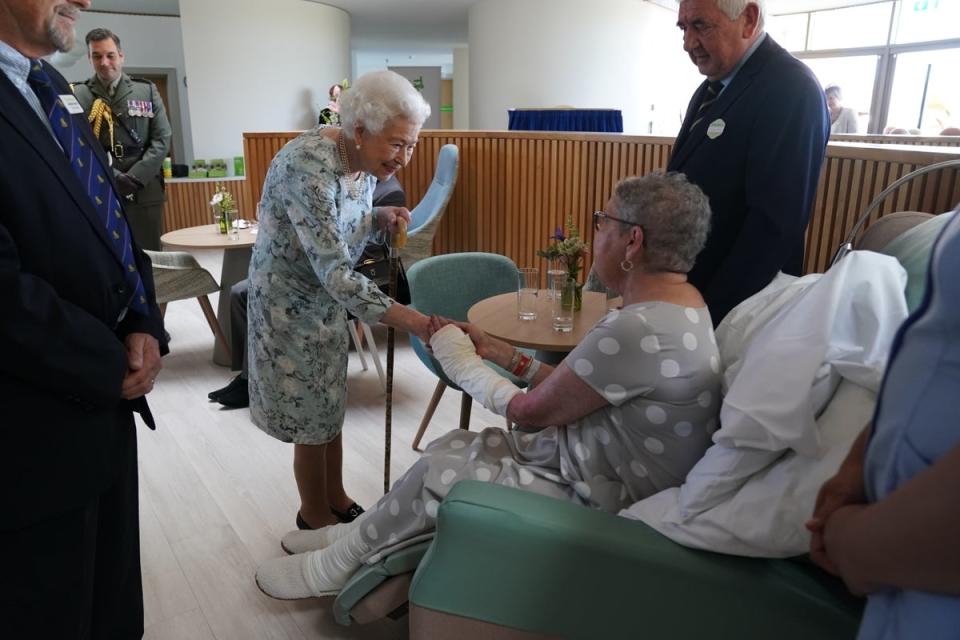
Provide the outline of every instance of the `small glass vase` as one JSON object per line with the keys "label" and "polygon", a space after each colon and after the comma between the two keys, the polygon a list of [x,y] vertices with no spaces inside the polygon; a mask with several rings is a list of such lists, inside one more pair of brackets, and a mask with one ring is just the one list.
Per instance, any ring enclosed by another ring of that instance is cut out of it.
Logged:
{"label": "small glass vase", "polygon": [[233,220],[236,220],[237,211],[233,210],[226,210],[217,212],[217,220],[218,230],[220,234],[226,235],[233,229]]}
{"label": "small glass vase", "polygon": [[[573,303],[573,309],[577,311],[581,310],[582,306],[583,285],[579,283],[575,283],[572,294],[574,298]],[[564,291],[562,302],[564,306],[568,306],[567,296],[571,294],[566,291]]]}

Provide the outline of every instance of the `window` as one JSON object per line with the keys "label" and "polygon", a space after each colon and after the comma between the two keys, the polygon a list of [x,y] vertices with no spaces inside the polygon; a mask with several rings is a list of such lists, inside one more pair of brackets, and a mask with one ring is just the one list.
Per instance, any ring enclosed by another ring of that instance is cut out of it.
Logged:
{"label": "window", "polygon": [[804,63],[810,67],[824,88],[830,85],[837,85],[841,88],[843,106],[853,108],[858,115],[858,133],[865,134],[868,127],[876,68],[879,60],[879,55],[870,55],[866,56],[857,56],[805,59]]}
{"label": "window", "polygon": [[882,2],[839,9],[814,12],[810,14],[810,32],[807,50],[825,50],[887,45],[888,40],[893,3]]}
{"label": "window", "polygon": [[767,30],[778,43],[789,51],[803,51],[806,47],[807,29],[809,14],[804,13],[778,16],[772,16],[768,19]]}
{"label": "window", "polygon": [[923,42],[947,39],[960,38],[960,0],[900,0],[899,5],[899,18],[894,41],[898,44]]}
{"label": "window", "polygon": [[960,66],[960,49],[946,49],[899,54],[896,57],[896,67],[886,128],[917,129],[924,135],[938,135],[944,128],[960,126],[960,84],[956,80],[956,71]]}

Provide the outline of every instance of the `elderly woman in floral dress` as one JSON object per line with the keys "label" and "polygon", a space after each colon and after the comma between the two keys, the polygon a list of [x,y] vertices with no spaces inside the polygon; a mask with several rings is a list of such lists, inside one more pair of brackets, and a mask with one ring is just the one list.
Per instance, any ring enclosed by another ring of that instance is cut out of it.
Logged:
{"label": "elderly woman in floral dress", "polygon": [[341,429],[345,414],[348,343],[347,312],[369,323],[382,322],[427,339],[429,318],[386,297],[377,286],[352,268],[368,241],[411,217],[406,208],[370,206],[375,180],[387,180],[409,162],[430,107],[408,81],[394,72],[384,71],[364,75],[340,100],[341,127],[322,127],[305,132],[279,151],[268,170],[259,207],[259,231],[249,271],[248,336],[250,412],[254,423],[269,435],[294,445],[294,471],[301,504],[296,520],[301,530],[352,520],[363,511],[343,490]]}
{"label": "elderly woman in floral dress", "polygon": [[[594,214],[595,271],[606,284],[623,293],[623,309],[609,313],[556,368],[534,361],[507,344],[471,326],[431,321],[431,345],[446,374],[486,407],[522,426],[527,433],[488,428],[478,434],[457,430],[433,442],[422,457],[369,512],[353,523],[290,533],[282,541],[283,548],[294,555],[265,563],[258,570],[257,583],[270,596],[286,599],[335,594],[367,556],[433,531],[439,503],[458,480],[473,479],[513,486],[613,513],[637,500],[680,483],[709,445],[720,402],[720,363],[710,315],[699,292],[685,277],[706,238],[710,216],[708,201],[701,190],[678,173],[626,179],[618,185],[605,210]],[[529,381],[533,389],[525,393],[482,363],[485,358]]]}

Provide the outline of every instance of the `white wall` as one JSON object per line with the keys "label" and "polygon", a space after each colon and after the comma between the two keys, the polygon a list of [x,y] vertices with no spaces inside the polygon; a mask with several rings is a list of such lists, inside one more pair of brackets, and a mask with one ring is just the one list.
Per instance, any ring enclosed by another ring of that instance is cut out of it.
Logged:
{"label": "white wall", "polygon": [[416,86],[418,80],[422,81],[421,96],[430,106],[431,114],[423,124],[422,129],[440,129],[441,83],[441,67],[411,66],[390,66],[388,69],[404,77]]}
{"label": "white wall", "polygon": [[465,47],[458,47],[454,49],[453,84],[454,129],[470,129],[469,100],[469,49]]}
{"label": "white wall", "polygon": [[93,28],[101,27],[109,29],[119,36],[125,56],[125,66],[143,71],[154,69],[174,69],[177,77],[170,82],[176,82],[184,148],[179,157],[189,160],[193,157],[188,93],[184,81],[186,72],[179,17],[146,16],[88,12],[82,12],[76,24],[77,39],[74,49],[65,54],[55,54],[49,59],[68,81],[82,81],[93,75],[94,71],[86,56],[84,37]]}
{"label": "white wall", "polygon": [[191,94],[193,145],[196,156],[206,159],[241,155],[243,132],[300,130],[315,126],[319,110],[327,103],[327,87],[350,76],[350,16],[342,10],[317,3],[298,0],[236,0],[226,3],[215,0],[188,0],[180,3],[184,55]]}
{"label": "white wall", "polygon": [[676,133],[680,123],[660,124],[661,114],[671,114],[681,93],[683,108],[700,79],[682,48],[675,13],[652,4],[628,0],[593,0],[586,11],[582,0],[551,0],[548,6],[539,0],[485,0],[471,6],[469,13],[470,127],[476,129],[507,129],[508,108],[570,106],[581,108],[613,108],[622,109],[625,133],[644,134],[651,131],[650,105],[656,105],[653,132]]}
{"label": "white wall", "polygon": [[419,49],[403,49],[400,44],[395,49],[369,48],[359,50],[354,48],[352,54],[353,80],[371,71],[385,70],[394,66],[419,67],[440,67],[442,78],[450,78],[453,74],[453,55],[449,50],[439,51],[430,51]]}

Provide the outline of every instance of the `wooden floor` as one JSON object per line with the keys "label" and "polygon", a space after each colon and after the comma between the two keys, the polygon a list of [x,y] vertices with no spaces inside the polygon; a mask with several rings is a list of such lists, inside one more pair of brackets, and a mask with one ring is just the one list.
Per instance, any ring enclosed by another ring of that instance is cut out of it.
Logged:
{"label": "wooden floor", "polygon": [[[195,300],[170,303],[165,320],[174,340],[150,400],[159,427],[154,433],[139,424],[141,531],[146,639],[205,640],[351,638],[406,638],[407,619],[344,628],[333,621],[330,598],[291,602],[276,601],[260,593],[254,582],[255,567],[262,561],[283,555],[278,539],[293,527],[298,501],[292,470],[292,446],[276,441],[253,426],[247,410],[226,410],[207,400],[207,393],[224,385],[234,374],[212,363],[213,337]],[[369,506],[383,494],[384,396],[375,368],[363,372],[356,354],[351,352],[348,372],[349,400],[344,431],[344,472],[346,489],[361,505]],[[416,358],[404,334],[398,334],[394,383],[392,479],[396,479],[418,456],[409,447],[437,380]],[[458,425],[460,394],[449,390],[442,400],[424,442]],[[471,430],[503,422],[474,402]],[[218,280],[221,260],[216,252],[195,254]],[[373,330],[385,362],[386,330],[379,326]]]}

